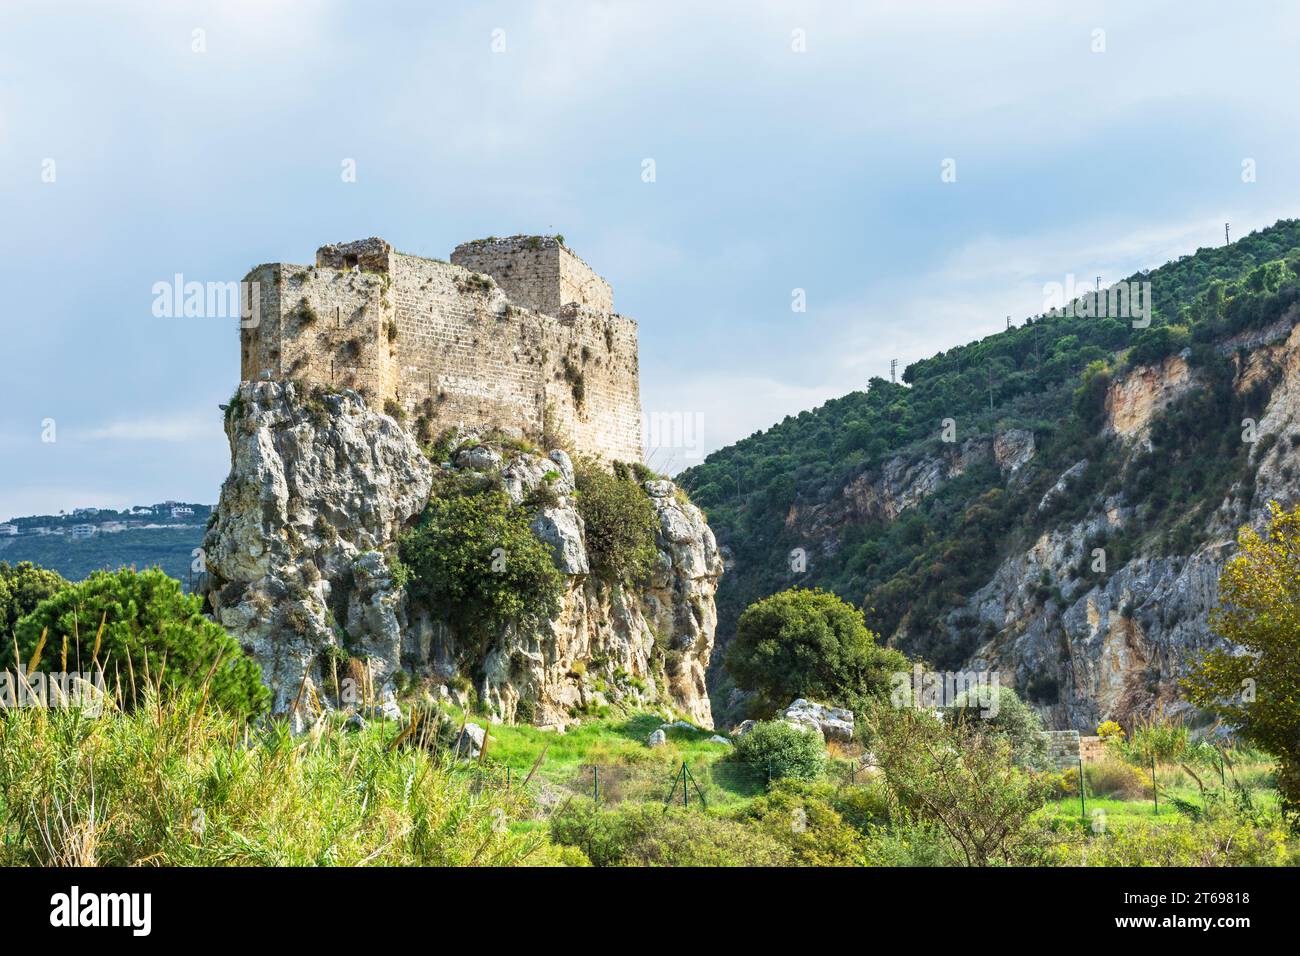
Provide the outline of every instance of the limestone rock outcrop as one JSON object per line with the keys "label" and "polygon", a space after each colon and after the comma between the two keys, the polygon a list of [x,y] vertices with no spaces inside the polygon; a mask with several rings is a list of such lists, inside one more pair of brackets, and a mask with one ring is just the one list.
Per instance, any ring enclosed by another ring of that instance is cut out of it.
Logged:
{"label": "limestone rock outcrop", "polygon": [[[1252,343],[1234,387],[1241,392],[1266,379],[1273,385],[1246,459],[1246,479],[1233,484],[1202,525],[1202,542],[1185,552],[1134,556],[1116,568],[1113,546],[1104,573],[1083,575],[1077,570],[1094,562],[1097,542],[1120,539],[1141,521],[1123,490],[1091,502],[1085,517],[1040,537],[1028,549],[1008,556],[989,581],[946,621],[952,640],[973,627],[984,636],[967,666],[977,670],[998,669],[1039,707],[1049,726],[1089,730],[1105,719],[1124,720],[1156,711],[1195,720],[1197,715],[1179,690],[1179,679],[1208,649],[1223,645],[1207,623],[1218,600],[1218,578],[1235,548],[1236,528],[1247,523],[1259,530],[1265,526],[1269,500],[1290,508],[1300,501],[1300,471],[1294,464],[1300,430],[1300,327],[1287,323]],[[1146,449],[1151,420],[1198,383],[1182,357],[1174,355],[1155,366],[1135,368],[1112,385],[1107,399],[1107,427],[1126,438],[1126,467]],[[1063,474],[1047,495],[1061,496],[1087,465],[1083,461]]]}
{"label": "limestone rock outcrop", "polygon": [[204,585],[214,616],[262,666],[276,712],[290,709],[328,647],[341,652],[344,632],[382,680],[398,669],[405,625],[404,598],[394,583],[389,560],[399,531],[425,507],[432,485],[433,468],[414,441],[392,418],[372,413],[357,393],[345,391],[308,396],[290,382],[243,383],[225,415],[232,465],[203,547],[207,573]]}
{"label": "limestone rock outcrop", "polygon": [[845,742],[851,741],[854,733],[854,715],[851,710],[829,706],[799,698],[792,702],[779,719],[786,722],[816,730],[824,739]]}
{"label": "limestone rock outcrop", "polygon": [[[203,547],[207,570],[201,585],[213,615],[261,664],[278,713],[290,710],[305,697],[337,705],[334,662],[349,659],[378,700],[387,686],[423,681],[436,694],[457,696],[467,681],[491,717],[562,727],[577,713],[607,703],[670,707],[700,727],[713,727],[705,676],[716,625],[714,598],[723,559],[703,515],[669,480],[648,481],[643,488],[655,512],[657,561],[649,580],[635,589],[601,582],[591,575],[582,516],[576,504],[574,466],[562,449],[543,454],[469,433],[458,436],[459,451],[447,462],[429,462],[413,437],[393,418],[373,411],[357,392],[313,389],[310,394],[291,381],[243,382],[226,415],[233,465]],[[448,472],[476,472],[530,512],[530,530],[551,548],[565,585],[558,615],[534,628],[505,628],[486,645],[457,633],[441,609],[414,603],[393,572],[399,534],[417,520],[437,485],[436,476]]]}

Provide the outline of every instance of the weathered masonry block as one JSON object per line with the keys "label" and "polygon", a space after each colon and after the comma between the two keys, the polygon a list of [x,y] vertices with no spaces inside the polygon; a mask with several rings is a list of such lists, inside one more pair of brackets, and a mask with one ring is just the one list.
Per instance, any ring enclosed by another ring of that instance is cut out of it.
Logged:
{"label": "weathered masonry block", "polygon": [[258,266],[245,278],[259,289],[260,321],[241,333],[241,367],[243,379],[289,379],[359,390],[377,407],[405,417],[409,428],[431,435],[457,425],[493,427],[534,441],[565,440],[577,451],[615,460],[640,461],[642,456],[636,323],[614,312],[610,286],[555,238],[518,236],[463,244],[453,252],[451,263],[400,253],[378,237],[319,248],[314,266],[277,263]]}
{"label": "weathered masonry block", "polygon": [[607,282],[596,274],[587,264],[556,239],[549,237],[513,237],[505,239],[487,239],[462,244],[451,253],[451,262],[494,278],[517,305],[556,315],[564,306],[573,304],[604,313],[613,313],[612,290]]}
{"label": "weathered masonry block", "polygon": [[1080,759],[1080,736],[1077,730],[1066,730],[1062,731],[1046,731],[1048,757],[1054,767],[1058,770],[1065,770],[1078,767]]}

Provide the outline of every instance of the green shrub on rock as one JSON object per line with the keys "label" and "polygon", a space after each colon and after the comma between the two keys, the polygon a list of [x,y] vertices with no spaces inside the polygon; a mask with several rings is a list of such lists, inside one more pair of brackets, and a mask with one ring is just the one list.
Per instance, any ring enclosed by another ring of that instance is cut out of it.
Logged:
{"label": "green shrub on rock", "polygon": [[609,583],[638,583],[644,580],[654,567],[657,557],[655,538],[658,521],[654,508],[641,485],[629,477],[618,477],[606,471],[597,461],[583,460],[578,463],[576,470],[577,506],[584,523],[587,554],[593,573]]}
{"label": "green shrub on rock", "polygon": [[531,532],[527,510],[513,504],[505,493],[491,489],[475,494],[459,494],[431,499],[416,527],[402,534],[399,544],[400,574],[413,597],[469,632],[485,637],[508,625],[528,626],[549,619],[558,613],[565,580],[555,565],[551,549]]}

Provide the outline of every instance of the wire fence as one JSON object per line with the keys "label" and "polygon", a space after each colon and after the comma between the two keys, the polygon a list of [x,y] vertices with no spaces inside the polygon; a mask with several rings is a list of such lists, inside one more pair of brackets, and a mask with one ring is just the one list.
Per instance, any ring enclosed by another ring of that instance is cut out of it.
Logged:
{"label": "wire fence", "polygon": [[[560,772],[544,769],[544,756],[529,770],[466,759],[451,762],[450,771],[467,779],[472,791],[522,789],[543,805],[556,805],[571,799],[586,799],[607,807],[629,802],[658,803],[668,806],[693,807],[725,806],[763,795],[781,776],[773,766],[756,766],[732,759],[662,763],[584,763]],[[858,765],[852,762],[848,767],[836,766],[825,778],[839,787],[867,785],[873,778]]]}

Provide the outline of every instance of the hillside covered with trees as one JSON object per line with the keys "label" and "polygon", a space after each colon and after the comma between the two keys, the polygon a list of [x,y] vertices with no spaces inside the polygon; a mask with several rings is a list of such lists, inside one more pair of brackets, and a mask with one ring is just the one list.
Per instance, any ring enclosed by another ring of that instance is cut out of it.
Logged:
{"label": "hillside covered with trees", "polygon": [[[1242,421],[1262,418],[1282,372],[1248,375],[1253,350],[1286,337],[1300,290],[1300,220],[1285,220],[1221,248],[1205,248],[1125,281],[1149,284],[1153,308],[1149,327],[1121,318],[1061,310],[910,365],[897,384],[875,377],[866,388],[794,416],[711,455],[678,478],[703,508],[732,561],[719,589],[719,649],[724,648],[742,611],[754,601],[793,585],[827,588],[866,610],[868,625],[906,652],[944,667],[956,667],[994,636],[987,621],[962,622],[970,599],[1008,559],[1054,531],[1093,535],[1083,553],[1104,545],[1109,574],[1139,558],[1190,555],[1218,530],[1212,518],[1228,496],[1235,496],[1247,518],[1258,464],[1269,449],[1282,456],[1294,442],[1276,434],[1243,440]],[[1116,387],[1144,369],[1162,369],[1175,356],[1186,362],[1190,387],[1159,407],[1139,439],[1117,435],[1107,417]],[[950,463],[887,518],[844,503],[889,489],[889,476],[946,460]],[[950,466],[957,448],[1032,432],[1032,460],[1012,480],[989,456]],[[1063,612],[1080,592],[1045,567],[1037,599]],[[1125,517],[1100,530],[1087,524],[1107,501]],[[731,683],[715,653],[714,686],[717,705]],[[1040,704],[1053,704],[1049,677],[1028,695]],[[1069,570],[1074,579],[1100,578],[1081,558]],[[1047,494],[1073,466],[1068,494]]]}

